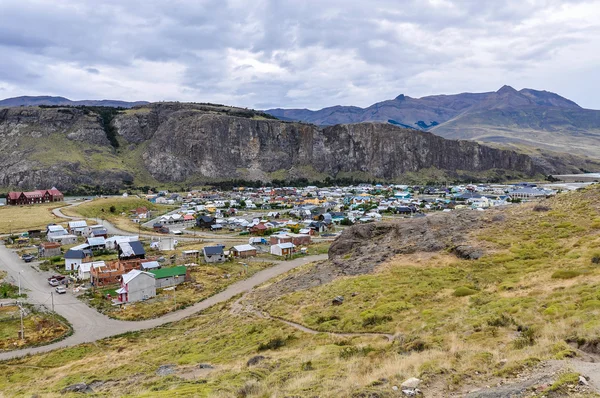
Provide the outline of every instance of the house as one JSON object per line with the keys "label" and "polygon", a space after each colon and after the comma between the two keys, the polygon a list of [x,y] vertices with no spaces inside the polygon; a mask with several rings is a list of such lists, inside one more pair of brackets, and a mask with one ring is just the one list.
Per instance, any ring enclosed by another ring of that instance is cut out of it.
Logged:
{"label": "house", "polygon": [[104,261],[99,261],[97,262],[91,262],[81,263],[81,264],[77,270],[77,276],[78,280],[82,280],[81,281],[90,279],[90,274],[91,268],[94,264],[98,264],[99,266],[104,265]]}
{"label": "house", "polygon": [[292,242],[292,237],[286,234],[276,234],[270,236],[270,244],[272,245],[276,245],[276,244]]}
{"label": "house", "polygon": [[83,236],[88,237],[102,237],[106,238],[108,237],[108,233],[105,227],[101,225],[95,225],[91,226],[88,226],[84,228],[83,232]]}
{"label": "house", "polygon": [[77,235],[83,235],[84,231],[87,226],[87,222],[84,220],[77,220],[75,221],[70,221],[68,224],[68,230],[70,234]]}
{"label": "house", "polygon": [[282,243],[276,244],[271,246],[270,253],[274,255],[279,256],[288,257],[292,255],[296,246],[293,243],[289,242],[285,242],[287,243]]}
{"label": "house", "polygon": [[94,264],[90,270],[90,277],[91,283],[95,286],[103,286],[117,283],[121,280],[121,276],[134,269],[140,269],[140,259],[134,259],[132,260],[127,260],[121,261],[121,260],[109,262],[105,264],[101,264],[103,262],[98,262],[99,264]]}
{"label": "house", "polygon": [[65,271],[77,270],[85,260],[89,257],[90,252],[88,250],[87,254],[84,250],[69,249],[64,255],[65,263]]}
{"label": "house", "polygon": [[162,267],[158,261],[147,261],[145,262],[140,263],[140,270],[145,271],[153,270],[154,269],[158,269]]}
{"label": "house", "polygon": [[122,242],[118,243],[118,254],[120,259],[144,259],[146,254],[145,250],[141,242],[137,241],[131,242]]}
{"label": "house", "polygon": [[39,247],[38,249],[39,257],[44,258],[58,256],[62,255],[61,254],[61,244],[56,242],[42,242]]}
{"label": "house", "polygon": [[261,236],[265,234],[268,228],[264,223],[260,223],[250,228],[249,232],[257,235],[261,235]]}
{"label": "house", "polygon": [[106,249],[106,241],[104,237],[89,237],[87,240],[87,244],[88,244],[91,250],[101,250]]}
{"label": "house", "polygon": [[216,223],[216,221],[214,217],[204,215],[197,218],[196,219],[196,226],[200,228],[209,228]]}
{"label": "house", "polygon": [[118,301],[122,303],[127,303],[145,300],[156,296],[155,276],[151,273],[138,270],[132,270],[122,276],[121,283],[121,288],[115,291],[118,295]]}
{"label": "house", "polygon": [[75,244],[77,241],[77,236],[69,234],[65,234],[63,235],[59,235],[48,238],[49,243],[50,242],[57,242],[63,245]]}
{"label": "house", "polygon": [[68,235],[68,231],[63,227],[59,225],[48,225],[46,231],[46,236],[48,240],[49,240],[56,237],[64,235]]}
{"label": "house", "polygon": [[246,245],[242,245],[234,246],[231,250],[233,256],[243,258],[247,257],[256,256],[257,252],[257,249],[251,245],[247,244]]}
{"label": "house", "polygon": [[307,245],[311,243],[311,237],[309,233],[301,233],[299,234],[289,233],[288,236],[291,237],[291,241],[294,245],[298,246]]}
{"label": "house", "polygon": [[208,246],[203,248],[204,259],[206,263],[216,263],[225,262],[226,258],[224,252],[224,247],[220,245],[214,246]]}
{"label": "house", "polygon": [[180,284],[191,279],[189,275],[189,269],[184,266],[177,266],[175,267],[158,269],[149,271],[154,275],[155,279],[155,288],[162,288],[166,287],[173,286]]}
{"label": "house", "polygon": [[128,242],[139,241],[139,236],[113,236],[107,239],[106,240],[106,248],[109,249],[113,250],[117,249],[119,243],[124,242]]}
{"label": "house", "polygon": [[6,203],[9,205],[23,205],[43,203],[52,202],[62,201],[64,197],[62,193],[54,187],[48,190],[38,190],[30,192],[9,192]]}

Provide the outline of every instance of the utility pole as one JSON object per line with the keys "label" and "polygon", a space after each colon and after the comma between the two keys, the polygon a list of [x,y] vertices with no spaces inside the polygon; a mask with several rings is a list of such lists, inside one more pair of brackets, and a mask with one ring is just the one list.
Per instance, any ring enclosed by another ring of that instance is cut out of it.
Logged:
{"label": "utility pole", "polygon": [[51,296],[52,308],[52,312],[54,312],[54,302],[53,293],[51,290]]}
{"label": "utility pole", "polygon": [[17,301],[17,304],[19,308],[20,316],[20,328],[21,326],[20,333],[20,337],[23,341],[24,337],[24,330],[23,313],[23,309],[20,302]]}
{"label": "utility pole", "polygon": [[18,293],[20,297],[21,295],[21,273],[24,271],[21,271],[23,270],[19,271],[18,276],[18,290],[19,288]]}

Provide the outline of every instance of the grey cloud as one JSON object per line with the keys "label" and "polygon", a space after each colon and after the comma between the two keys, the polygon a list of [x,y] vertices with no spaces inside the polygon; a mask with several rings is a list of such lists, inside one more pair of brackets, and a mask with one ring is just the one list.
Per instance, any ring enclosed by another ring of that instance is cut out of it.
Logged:
{"label": "grey cloud", "polygon": [[[0,84],[4,83],[10,93],[51,91],[46,94],[102,97],[136,95],[132,100],[174,99],[223,102],[250,107],[301,107],[316,108],[339,104],[363,106],[404,92],[412,96],[431,94],[441,88],[455,92],[482,91],[514,81],[542,83],[534,69],[556,70],[571,64],[568,53],[574,49],[588,48],[577,66],[593,80],[591,73],[600,61],[592,55],[600,44],[599,23],[583,23],[580,16],[568,17],[564,7],[583,6],[585,1],[460,0],[446,1],[407,0],[402,2],[391,0],[356,1],[340,0],[309,0],[305,1],[259,0],[254,2],[210,0],[201,1],[105,0],[93,3],[70,1],[56,3],[21,0],[5,0],[0,3],[0,50],[4,55],[0,62]],[[576,101],[600,107],[595,95],[600,83],[590,83],[586,90],[572,91],[580,96]],[[534,88],[553,90],[570,86],[561,81],[565,76],[556,75]],[[92,85],[66,78],[64,74],[75,74],[78,69],[91,79]],[[590,11],[599,21],[600,7],[590,1]],[[165,85],[155,84],[163,78]],[[471,78],[475,70],[478,78]]]}

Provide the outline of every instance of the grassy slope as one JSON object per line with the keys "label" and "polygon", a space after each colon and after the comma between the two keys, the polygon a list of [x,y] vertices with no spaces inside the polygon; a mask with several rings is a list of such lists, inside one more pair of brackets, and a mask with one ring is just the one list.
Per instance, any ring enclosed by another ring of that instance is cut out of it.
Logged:
{"label": "grassy slope", "polygon": [[[57,395],[61,388],[80,381],[113,380],[98,390],[99,395],[167,396],[318,396],[340,397],[368,391],[380,391],[385,397],[394,385],[411,376],[420,376],[430,385],[437,384],[440,397],[467,384],[483,385],[492,383],[499,376],[510,376],[544,358],[559,358],[572,354],[564,339],[596,339],[600,333],[600,270],[591,260],[600,250],[600,188],[594,187],[581,192],[563,195],[547,203],[553,209],[548,212],[533,212],[530,204],[507,209],[506,222],[490,222],[485,228],[473,232],[472,241],[486,248],[488,255],[477,261],[459,260],[448,254],[398,256],[382,266],[372,275],[339,279],[330,284],[282,297],[267,308],[270,312],[325,330],[400,332],[401,339],[389,344],[383,339],[364,337],[341,339],[324,334],[310,335],[273,321],[231,314],[226,306],[219,306],[198,317],[153,330],[0,364],[0,391],[10,388],[16,396],[31,393]],[[154,373],[160,365],[172,363],[190,369],[203,362],[213,363],[218,369],[191,381],[180,375],[161,377]],[[276,338],[286,342],[282,348],[258,352],[259,345]],[[257,367],[247,367],[244,362],[257,353],[268,358]],[[347,298],[342,306],[332,307],[329,300],[341,293]],[[456,297],[455,292],[464,286],[472,290],[470,296]],[[532,332],[518,333],[518,326],[529,328]]]}
{"label": "grassy slope", "polygon": [[[130,211],[140,207],[146,207],[149,211],[164,212],[174,208],[170,206],[152,203],[146,200],[135,197],[110,197],[108,198],[101,198],[72,207],[63,210],[63,213],[68,215],[87,218],[101,218],[108,219],[122,217],[121,214],[125,212],[125,217],[130,216]],[[110,210],[111,206],[115,206],[115,210],[112,214]]]}
{"label": "grassy slope", "polygon": [[54,216],[51,211],[54,208],[64,206],[64,203],[54,203],[25,206],[4,206],[0,207],[0,233],[9,233],[12,229],[12,233],[26,231],[30,229],[41,229],[45,230],[46,226],[51,223],[62,223],[66,220]]}

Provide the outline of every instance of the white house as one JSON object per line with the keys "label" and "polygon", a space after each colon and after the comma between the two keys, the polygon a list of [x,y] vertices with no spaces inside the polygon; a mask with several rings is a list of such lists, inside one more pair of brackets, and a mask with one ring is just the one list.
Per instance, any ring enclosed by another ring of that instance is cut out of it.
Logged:
{"label": "white house", "polygon": [[47,238],[49,241],[53,241],[50,239],[64,235],[68,235],[68,231],[63,227],[59,225],[49,225],[47,228]]}
{"label": "white house", "polygon": [[296,247],[293,243],[289,242],[285,242],[287,243],[281,243],[275,244],[271,246],[270,253],[277,256],[291,256],[293,253],[295,247]]}
{"label": "white house", "polygon": [[90,277],[91,267],[95,264],[97,264],[97,266],[103,266],[105,265],[104,261],[96,261],[98,262],[81,263],[81,264],[77,270],[77,276],[79,280],[86,280],[90,279]]}
{"label": "white house", "polygon": [[83,250],[77,250],[71,249],[66,252],[64,256],[65,262],[65,271],[78,270],[83,261],[87,257]]}
{"label": "white house", "polygon": [[77,220],[75,221],[71,221],[68,223],[69,231],[72,234],[77,235],[81,235],[85,232],[84,231],[87,226],[87,222],[84,220]]}
{"label": "white house", "polygon": [[204,259],[206,263],[217,263],[226,261],[226,257],[224,253],[223,246],[219,245],[214,246],[207,246],[203,248]]}
{"label": "white house", "polygon": [[62,234],[64,235],[59,235],[53,236],[48,238],[48,241],[60,243],[62,245],[66,245],[73,244],[77,242],[77,236],[69,234]]}
{"label": "white house", "polygon": [[136,270],[132,270],[122,276],[121,284],[121,288],[115,291],[118,295],[118,300],[123,303],[127,303],[145,300],[156,296],[155,278],[153,274],[144,271]]}

